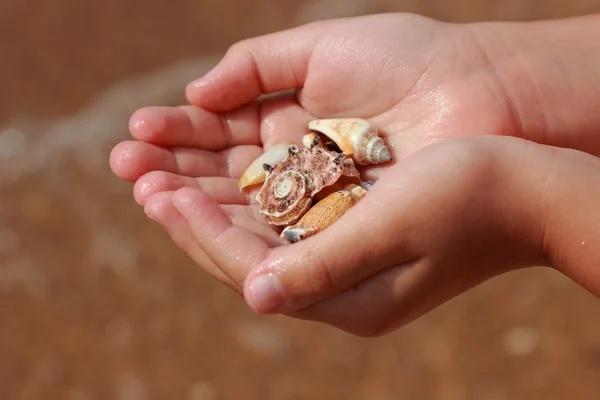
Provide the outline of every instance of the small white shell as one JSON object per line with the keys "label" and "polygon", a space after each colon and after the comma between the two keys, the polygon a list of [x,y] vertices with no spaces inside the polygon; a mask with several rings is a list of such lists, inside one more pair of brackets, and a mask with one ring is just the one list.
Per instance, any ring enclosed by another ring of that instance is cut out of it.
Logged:
{"label": "small white shell", "polygon": [[[335,118],[331,119],[320,119],[309,122],[309,129],[325,135],[335,142],[343,153],[351,156],[360,165],[378,164],[390,161],[392,158],[390,153],[382,138],[378,136],[378,131],[369,121],[358,118]],[[303,143],[310,141],[315,134],[312,133],[307,135],[303,139]]]}
{"label": "small white shell", "polygon": [[266,181],[266,174],[262,164],[266,164],[273,166],[281,162],[286,158],[289,146],[294,143],[289,142],[284,142],[273,146],[253,161],[241,177],[239,181],[239,189],[242,190],[247,187]]}

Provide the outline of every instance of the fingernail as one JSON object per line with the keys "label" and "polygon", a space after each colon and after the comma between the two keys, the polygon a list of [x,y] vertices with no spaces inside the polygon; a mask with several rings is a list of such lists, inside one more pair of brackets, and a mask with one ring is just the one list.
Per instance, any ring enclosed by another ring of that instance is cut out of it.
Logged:
{"label": "fingernail", "polygon": [[249,300],[255,309],[261,312],[266,312],[273,311],[280,307],[284,303],[285,299],[283,288],[279,279],[275,273],[266,273],[253,278],[249,286]]}

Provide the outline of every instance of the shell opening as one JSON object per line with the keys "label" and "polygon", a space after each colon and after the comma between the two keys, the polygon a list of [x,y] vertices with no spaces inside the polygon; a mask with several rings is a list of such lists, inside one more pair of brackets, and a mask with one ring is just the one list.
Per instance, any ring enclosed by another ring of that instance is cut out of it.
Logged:
{"label": "shell opening", "polygon": [[314,120],[309,123],[309,129],[317,132],[326,136],[334,142],[338,146],[342,153],[349,155],[353,154],[355,150],[351,141],[348,136],[348,132],[352,132],[357,129],[361,129],[361,125],[369,124],[368,121],[359,119],[351,118],[347,119],[341,118],[339,119],[328,119]]}

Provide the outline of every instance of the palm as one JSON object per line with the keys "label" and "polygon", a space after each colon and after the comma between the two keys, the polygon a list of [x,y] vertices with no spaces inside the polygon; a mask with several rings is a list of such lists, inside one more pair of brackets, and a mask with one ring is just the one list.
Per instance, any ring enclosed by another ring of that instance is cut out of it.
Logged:
{"label": "palm", "polygon": [[[511,125],[509,109],[506,102],[495,93],[495,78],[487,67],[483,50],[472,46],[473,36],[434,21],[415,16],[395,16],[385,15],[337,22],[317,39],[311,54],[305,82],[301,91],[296,97],[285,96],[254,104],[262,118],[259,124],[263,149],[258,146],[253,150],[253,157],[274,144],[288,140],[299,143],[309,120],[318,117],[360,117],[369,119],[380,128],[396,158],[401,158],[435,141],[455,137],[486,133],[513,134],[515,127]],[[372,179],[392,164],[387,164],[383,167],[362,171]],[[238,166],[238,170],[246,168],[248,160],[244,159]],[[466,54],[459,54],[457,48],[467,48]],[[368,30],[372,35],[355,33]]]}
{"label": "palm", "polygon": [[358,116],[370,119],[386,133],[397,156],[402,157],[434,140],[481,133],[513,133],[507,99],[498,96],[500,86],[487,62],[485,52],[470,32],[417,16],[407,15],[386,15],[347,20],[333,27],[317,41],[311,55],[307,77],[301,97],[303,106],[310,112],[319,116]]}
{"label": "palm", "polygon": [[[296,96],[287,94],[248,103],[232,109],[222,105],[213,108],[213,112],[188,108],[186,116],[190,121],[216,119],[228,121],[226,132],[216,132],[213,137],[194,138],[193,134],[173,145],[168,126],[163,126],[160,140],[147,140],[162,145],[175,146],[175,159],[183,153],[202,159],[216,159],[219,166],[208,167],[206,162],[188,162],[195,167],[169,169],[157,161],[139,170],[164,171],[154,186],[154,190],[145,194],[141,202],[158,192],[169,193],[187,186],[200,188],[222,207],[233,223],[244,230],[244,234],[234,235],[232,246],[257,255],[246,258],[255,260],[269,248],[280,244],[278,236],[260,216],[252,195],[242,195],[237,188],[237,180],[251,161],[269,147],[283,141],[300,142],[309,120],[320,117],[358,117],[370,119],[381,131],[395,159],[402,158],[431,143],[442,139],[484,133],[514,134],[506,101],[497,95],[499,85],[486,65],[484,52],[474,41],[473,36],[452,26],[415,16],[384,15],[320,23],[312,27],[311,37],[303,38],[300,30],[298,40],[313,41],[307,64],[302,69],[306,74],[301,90]],[[370,168],[364,172],[367,178],[374,178],[393,166],[393,162],[379,168]],[[210,108],[211,94],[205,88],[198,105]],[[144,186],[150,178],[144,174],[138,181],[138,187]],[[240,270],[238,277],[231,277],[233,281],[243,281],[244,271]],[[196,135],[202,135],[205,129],[197,127]]]}

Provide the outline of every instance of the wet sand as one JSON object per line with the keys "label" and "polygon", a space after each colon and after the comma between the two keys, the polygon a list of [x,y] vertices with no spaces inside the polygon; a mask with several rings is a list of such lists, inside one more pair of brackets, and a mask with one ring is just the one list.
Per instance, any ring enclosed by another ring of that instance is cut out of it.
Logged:
{"label": "wet sand", "polygon": [[248,310],[241,299],[202,273],[132,201],[130,184],[118,181],[107,168],[107,154],[113,144],[127,137],[127,119],[132,110],[147,104],[180,104],[184,84],[209,68],[220,54],[235,40],[289,27],[317,18],[390,11],[411,11],[450,21],[502,19],[525,20],[600,12],[600,1],[409,1],[321,1],[312,5],[304,1],[188,1],[174,2],[144,1],[90,3],[65,0],[46,2],[4,0],[0,8],[0,45],[3,61],[0,65],[0,124],[12,127],[0,135],[0,398],[9,400],[50,399],[86,400],[99,399],[405,399],[595,399],[600,391],[600,329],[598,301],[561,275],[542,269],[517,272],[489,281],[393,334],[377,339],[359,339],[322,325],[274,317],[258,316]]}

